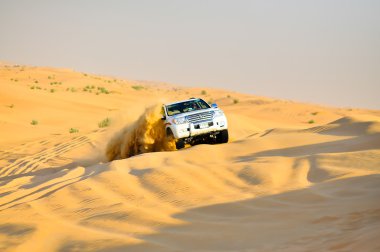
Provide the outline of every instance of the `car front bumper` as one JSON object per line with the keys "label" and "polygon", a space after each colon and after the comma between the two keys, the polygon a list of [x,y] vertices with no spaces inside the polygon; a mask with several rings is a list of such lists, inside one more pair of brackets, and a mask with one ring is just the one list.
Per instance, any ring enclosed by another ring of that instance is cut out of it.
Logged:
{"label": "car front bumper", "polygon": [[176,139],[185,138],[201,135],[223,130],[228,128],[226,116],[221,116],[219,117],[213,118],[213,120],[199,122],[193,123],[189,123],[177,125],[174,125],[170,126],[171,129]]}

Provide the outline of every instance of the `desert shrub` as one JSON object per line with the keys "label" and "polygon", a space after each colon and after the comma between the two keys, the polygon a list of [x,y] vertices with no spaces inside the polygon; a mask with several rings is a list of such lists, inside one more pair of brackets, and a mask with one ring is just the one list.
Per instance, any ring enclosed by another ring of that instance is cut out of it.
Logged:
{"label": "desert shrub", "polygon": [[50,92],[53,93],[57,90],[54,89],[50,89]]}
{"label": "desert shrub", "polygon": [[108,118],[106,118],[104,119],[98,123],[98,127],[100,128],[104,128],[109,126],[110,124],[110,119]]}
{"label": "desert shrub", "polygon": [[36,86],[34,85],[29,88],[33,90],[36,89],[40,90],[43,89],[39,86]]}
{"label": "desert shrub", "polygon": [[11,108],[14,108],[14,104],[12,104],[7,107]]}
{"label": "desert shrub", "polygon": [[231,98],[231,95],[227,95],[227,98]]}
{"label": "desert shrub", "polygon": [[71,87],[70,90],[72,92],[77,92],[77,89],[73,87]]}
{"label": "desert shrub", "polygon": [[109,91],[104,87],[100,87],[96,88],[101,92],[99,93],[109,94]]}
{"label": "desert shrub", "polygon": [[234,99],[233,102],[235,104],[239,103],[239,100],[238,99]]}
{"label": "desert shrub", "polygon": [[309,120],[308,123],[311,124],[312,124],[316,122],[313,120]]}
{"label": "desert shrub", "polygon": [[201,93],[201,95],[206,95],[207,94],[206,90],[202,90]]}
{"label": "desert shrub", "polygon": [[62,85],[62,82],[50,82],[50,85]]}
{"label": "desert shrub", "polygon": [[32,120],[31,123],[31,125],[37,125],[38,123],[38,121],[36,120]]}
{"label": "desert shrub", "polygon": [[34,82],[35,84],[39,83],[38,80],[35,80]]}
{"label": "desert shrub", "polygon": [[80,131],[78,129],[74,128],[70,128],[69,131],[69,133],[77,133]]}
{"label": "desert shrub", "polygon": [[132,88],[138,91],[144,89],[144,87],[140,85],[133,85]]}
{"label": "desert shrub", "polygon": [[87,85],[83,88],[83,91],[88,92],[92,92],[92,88],[93,89],[96,87],[92,85],[93,86]]}
{"label": "desert shrub", "polygon": [[320,112],[312,112],[311,115],[315,116],[316,115]]}

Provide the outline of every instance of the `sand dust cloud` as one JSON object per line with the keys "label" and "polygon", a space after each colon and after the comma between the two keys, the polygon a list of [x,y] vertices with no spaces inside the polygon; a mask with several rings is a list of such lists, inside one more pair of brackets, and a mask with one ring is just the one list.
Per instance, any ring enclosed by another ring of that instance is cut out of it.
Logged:
{"label": "sand dust cloud", "polygon": [[126,158],[143,153],[175,150],[175,144],[173,140],[169,140],[166,138],[164,122],[161,118],[161,105],[156,105],[146,109],[136,122],[126,126],[114,135],[108,143],[106,150],[106,156],[109,161]]}

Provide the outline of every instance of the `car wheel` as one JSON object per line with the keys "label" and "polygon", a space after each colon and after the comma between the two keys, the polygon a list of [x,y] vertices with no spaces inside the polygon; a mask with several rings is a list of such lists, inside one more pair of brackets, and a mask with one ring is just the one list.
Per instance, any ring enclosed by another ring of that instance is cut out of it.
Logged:
{"label": "car wheel", "polygon": [[217,136],[217,143],[227,143],[229,139],[229,137],[228,130],[227,129],[220,131],[220,132]]}
{"label": "car wheel", "polygon": [[185,147],[185,143],[183,139],[178,139],[176,142],[176,146],[177,150],[181,149]]}

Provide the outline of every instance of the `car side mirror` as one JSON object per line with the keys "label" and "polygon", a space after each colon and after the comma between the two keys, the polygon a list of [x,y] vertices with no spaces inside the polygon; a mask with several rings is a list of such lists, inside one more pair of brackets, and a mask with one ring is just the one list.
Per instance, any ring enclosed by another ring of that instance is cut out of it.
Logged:
{"label": "car side mirror", "polygon": [[215,103],[214,103],[210,105],[212,106],[210,107],[214,108],[218,108],[218,105]]}
{"label": "car side mirror", "polygon": [[162,120],[166,120],[166,116],[162,116],[161,119]]}

